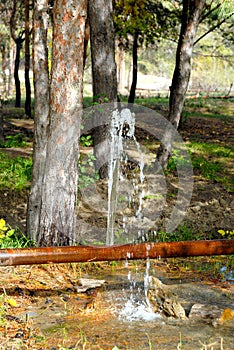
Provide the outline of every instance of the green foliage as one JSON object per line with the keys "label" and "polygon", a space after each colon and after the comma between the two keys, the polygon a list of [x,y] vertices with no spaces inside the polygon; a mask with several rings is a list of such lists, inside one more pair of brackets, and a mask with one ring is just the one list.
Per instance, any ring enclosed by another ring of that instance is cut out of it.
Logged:
{"label": "green foliage", "polygon": [[35,246],[35,243],[27,238],[22,231],[21,232],[18,228],[14,229],[13,229],[8,225],[4,219],[0,219],[0,247],[1,249],[8,248],[23,248]]}
{"label": "green foliage", "polygon": [[128,0],[119,0],[115,2],[114,21],[116,29],[116,33],[122,43],[127,47],[129,46],[129,35],[132,35],[137,32],[139,36],[139,45],[144,43],[147,45],[160,41],[162,37],[168,37],[170,33],[171,38],[177,37],[178,33],[179,15],[180,11],[181,10],[170,1],[156,2],[145,0],[140,0],[136,1]]}
{"label": "green foliage", "polygon": [[10,135],[6,137],[6,141],[4,142],[0,142],[0,148],[4,148],[21,147],[25,147],[26,145],[25,139],[23,134],[21,133],[19,133],[13,136]]}
{"label": "green foliage", "polygon": [[203,156],[192,155],[192,161],[193,169],[195,170],[199,170],[199,171],[203,177],[210,180],[215,180],[219,176],[216,174],[222,170],[222,165],[217,161],[212,161],[208,160]]}
{"label": "green foliage", "polygon": [[78,164],[79,174],[78,188],[81,189],[85,188],[94,183],[98,178],[98,174],[94,169],[95,156],[94,155],[89,153],[88,155],[82,154],[80,156]]}
{"label": "green foliage", "polygon": [[93,145],[93,143],[92,136],[90,135],[83,135],[85,136],[81,136],[80,141],[80,145],[84,147],[89,147]]}
{"label": "green foliage", "polygon": [[185,221],[183,225],[179,225],[175,232],[166,232],[162,230],[156,231],[151,231],[149,232],[139,239],[140,242],[178,242],[183,241],[198,240],[203,238],[198,234],[197,234],[191,229]]}
{"label": "green foliage", "polygon": [[218,232],[222,237],[227,238],[233,239],[234,237],[234,229],[232,230],[225,230],[222,229],[218,230]]}
{"label": "green foliage", "polygon": [[186,168],[189,164],[190,166],[190,162],[187,158],[186,160],[183,155],[182,156],[180,150],[175,150],[174,149],[173,154],[170,158],[168,164],[167,171],[172,172],[178,171],[176,170],[183,167]]}
{"label": "green foliage", "polygon": [[0,189],[7,188],[13,190],[20,190],[29,188],[32,175],[32,158],[26,158],[20,157],[12,158],[6,154],[0,151]]}

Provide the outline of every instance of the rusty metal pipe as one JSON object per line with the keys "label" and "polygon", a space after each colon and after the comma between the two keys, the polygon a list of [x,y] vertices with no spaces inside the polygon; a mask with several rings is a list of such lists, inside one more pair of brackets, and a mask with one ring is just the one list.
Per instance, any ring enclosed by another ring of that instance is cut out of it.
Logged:
{"label": "rusty metal pipe", "polygon": [[19,249],[0,249],[0,266],[31,265],[35,264],[58,263],[85,262],[110,261],[124,260],[129,259],[129,260],[144,259],[148,258],[153,259],[158,258],[203,256],[220,255],[230,255],[234,254],[234,240],[214,240],[208,241],[202,240],[200,241],[189,241],[162,243],[149,243],[133,244],[106,246],[77,246],[55,247],[50,247]]}

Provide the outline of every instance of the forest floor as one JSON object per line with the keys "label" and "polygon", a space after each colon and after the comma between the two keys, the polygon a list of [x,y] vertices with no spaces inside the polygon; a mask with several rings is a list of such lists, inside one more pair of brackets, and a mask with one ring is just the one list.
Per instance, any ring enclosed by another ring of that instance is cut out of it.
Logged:
{"label": "forest floor", "polygon": [[[59,327],[59,337],[56,328],[49,334],[45,334],[33,320],[34,305],[40,305],[41,313],[46,313],[51,308],[59,307],[58,317],[54,311],[55,321],[60,324],[65,321],[61,315],[61,308],[72,317],[72,309],[75,305],[77,312],[82,319],[82,313],[96,296],[96,292],[76,298],[74,288],[75,281],[84,275],[104,275],[109,271],[115,271],[114,264],[82,264],[56,265],[25,267],[1,267],[0,284],[2,288],[0,295],[0,349],[77,349],[113,349],[115,344],[111,347],[92,339],[87,339],[81,328],[73,341],[69,341],[65,328]],[[221,102],[199,101],[199,105],[193,101],[187,102],[180,134],[195,156],[193,158],[194,184],[192,198],[186,215],[177,235],[180,239],[221,239],[222,235],[218,231],[223,229],[224,237],[232,238],[230,234],[234,228],[234,185],[233,181],[234,175],[234,100],[225,100]],[[166,260],[156,263],[163,269],[174,276],[197,278],[207,284],[211,285],[227,295],[233,301],[234,286],[232,281],[225,279],[220,271],[221,267],[226,266],[229,271],[233,271],[233,257],[214,259],[209,258]],[[18,190],[0,187],[0,217],[13,227],[17,226],[25,230],[28,189]],[[29,158],[32,152],[33,121],[23,119],[22,110],[14,114],[13,109],[3,109],[4,119],[4,136],[12,136],[22,133],[29,143],[23,147],[2,148],[0,151],[14,158],[19,156]],[[154,151],[155,140],[140,130],[137,135],[138,141]],[[167,206],[164,211],[166,217],[173,204],[173,186],[170,187],[171,195],[167,200]],[[166,113],[166,106],[163,102],[154,107],[160,109],[160,113]],[[93,317],[106,318],[106,314],[100,315],[100,309]],[[126,344],[119,349],[133,349]],[[169,178],[174,178],[173,167],[172,172],[168,174]],[[206,348],[198,347],[193,349],[212,349],[207,346]],[[219,345],[213,349],[222,349]],[[69,305],[71,298],[73,302]]]}

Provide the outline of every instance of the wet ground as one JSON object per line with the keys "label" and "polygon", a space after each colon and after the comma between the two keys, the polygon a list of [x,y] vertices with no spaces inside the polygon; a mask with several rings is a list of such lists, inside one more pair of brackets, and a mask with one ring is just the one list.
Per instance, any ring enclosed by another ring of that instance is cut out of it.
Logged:
{"label": "wet ground", "polygon": [[[227,350],[234,350],[234,317],[227,317],[218,322],[213,322],[212,314],[205,318],[199,317],[185,320],[169,319],[150,311],[146,304],[144,281],[146,270],[141,261],[126,265],[122,264],[117,265],[93,264],[49,265],[42,266],[7,268],[1,267],[1,285],[4,292],[1,296],[1,309],[5,308],[5,312],[1,314],[0,340],[1,344],[0,349],[102,349],[106,350],[115,348],[132,350],[143,349],[168,350],[181,349],[196,350],[200,349]],[[180,302],[188,314],[193,304],[198,303],[205,304],[222,309],[234,310],[234,283],[223,275],[185,270],[176,261],[151,261],[147,272],[151,275],[157,276],[177,294]],[[80,276],[92,279],[105,279],[106,282],[102,288],[94,288],[82,293],[78,292]]]}
{"label": "wet ground", "polygon": [[[126,267],[118,264],[87,264],[53,265],[26,267],[0,267],[0,349],[21,349],[50,350],[81,349],[110,350],[114,348],[133,350],[143,349],[164,350],[174,349],[197,350],[234,350],[234,319],[224,319],[216,324],[210,318],[190,319],[184,321],[167,319],[148,311],[145,305],[144,279],[145,269],[143,262],[137,262]],[[212,272],[211,266],[216,266],[211,259],[182,260],[179,265],[177,260],[151,261],[149,273],[160,278],[174,290],[188,313],[194,303],[200,303],[224,309],[234,309],[234,287],[233,280],[220,271],[224,268],[228,260],[221,260]],[[190,207],[185,219],[195,232],[206,239],[219,238],[216,233],[220,228],[233,230],[233,211],[234,207],[233,192],[229,191],[221,184],[211,180],[206,180],[195,173],[193,194]],[[198,140],[233,147],[233,122],[196,117],[187,120],[181,133],[185,141]],[[25,228],[27,193],[16,193],[6,190],[1,190],[0,217],[4,217],[10,225]],[[106,279],[106,284],[100,289],[94,289],[82,294],[76,292],[80,277]],[[9,134],[22,132],[31,137],[33,124],[23,120],[19,121],[11,120],[6,129]],[[220,177],[233,177],[233,160],[231,156],[225,160]],[[167,184],[169,195],[164,210],[166,216],[173,204],[173,196],[176,191],[172,180],[171,184]],[[93,207],[83,212],[84,222],[96,222],[101,213],[96,213]],[[27,156],[31,153],[31,149],[7,149],[3,150],[13,156],[22,155]],[[141,135],[139,129],[138,140],[145,141],[145,134]],[[233,269],[233,259],[229,258],[229,271]],[[101,226],[106,224],[101,214]],[[153,198],[148,198],[148,202],[152,206]],[[193,268],[199,260],[199,268]]]}

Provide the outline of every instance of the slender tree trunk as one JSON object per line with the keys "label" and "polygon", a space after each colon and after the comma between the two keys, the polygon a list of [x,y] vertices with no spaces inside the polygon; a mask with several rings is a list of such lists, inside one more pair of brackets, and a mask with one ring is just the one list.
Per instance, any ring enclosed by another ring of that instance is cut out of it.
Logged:
{"label": "slender tree trunk", "polygon": [[9,70],[8,85],[7,96],[10,97],[12,96],[13,77],[14,66],[15,56],[15,45],[13,40],[11,37],[10,41],[10,45],[9,62],[9,66],[8,64]]}
{"label": "slender tree trunk", "polygon": [[82,99],[84,39],[85,25],[87,14],[87,1],[83,0],[79,1],[75,0],[55,0],[53,11],[53,59],[51,83],[50,104],[50,112],[47,149],[46,153],[45,170],[42,185],[42,193],[40,214],[38,243],[42,246],[47,245],[67,245],[75,243],[77,185],[78,183],[78,159],[79,153],[78,144],[80,129],[80,122],[83,102]]}
{"label": "slender tree trunk", "polygon": [[132,60],[133,65],[132,66],[132,81],[128,102],[129,103],[133,104],[135,99],[136,90],[137,82],[138,64],[138,55],[137,51],[138,49],[138,37],[139,35],[137,29],[134,34],[133,41]]}
{"label": "slender tree trunk", "polygon": [[6,61],[7,53],[6,46],[4,43],[1,45],[1,49],[2,67],[2,74],[3,88],[1,96],[2,99],[5,99],[7,95],[7,86],[6,69]]}
{"label": "slender tree trunk", "polygon": [[[191,59],[196,35],[199,24],[199,21],[205,4],[205,0],[183,0],[183,6],[182,21],[179,40],[177,48],[176,59],[176,64],[173,76],[170,94],[169,105],[169,120],[176,130],[178,127],[189,82],[191,71]],[[157,160],[163,168],[166,168],[172,149],[174,132],[170,127],[165,133],[157,155]]]}
{"label": "slender tree trunk", "polygon": [[19,77],[19,72],[20,58],[20,54],[22,46],[22,39],[20,38],[16,38],[15,42],[16,44],[16,53],[14,69],[14,73],[15,85],[16,93],[15,107],[21,107],[21,85]]}
{"label": "slender tree trunk", "polygon": [[4,122],[3,117],[2,104],[2,100],[0,95],[0,142],[4,142]]}
{"label": "slender tree trunk", "polygon": [[25,113],[27,117],[31,118],[31,90],[29,74],[30,70],[30,21],[29,16],[30,12],[29,7],[29,0],[25,0],[25,86],[26,92],[25,109]]}
{"label": "slender tree trunk", "polygon": [[[113,18],[113,11],[112,0],[89,0],[90,35],[91,45],[92,68],[93,90],[93,95],[94,101],[100,103],[117,101],[117,80],[115,58],[115,42]],[[97,128],[93,131],[94,153],[96,160],[96,168],[99,172],[101,178],[107,177],[108,173],[108,168],[107,163],[103,164],[103,159],[106,158],[106,148],[105,146],[109,135],[107,126],[102,126]]]}
{"label": "slender tree trunk", "polygon": [[40,213],[41,209],[42,186],[45,168],[47,139],[47,134],[49,123],[49,106],[50,96],[49,83],[48,60],[47,40],[48,18],[48,0],[35,0],[34,4],[33,27],[33,62],[34,84],[35,105],[34,108],[34,136],[33,159],[33,168],[31,189],[29,198],[27,214],[27,232],[35,242],[37,241],[39,234]]}
{"label": "slender tree trunk", "polygon": [[117,45],[117,57],[116,61],[117,65],[118,91],[121,94],[123,94],[125,89],[125,52],[121,44]]}

